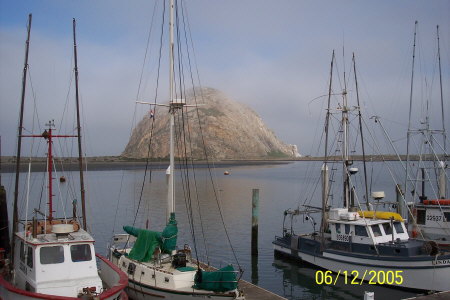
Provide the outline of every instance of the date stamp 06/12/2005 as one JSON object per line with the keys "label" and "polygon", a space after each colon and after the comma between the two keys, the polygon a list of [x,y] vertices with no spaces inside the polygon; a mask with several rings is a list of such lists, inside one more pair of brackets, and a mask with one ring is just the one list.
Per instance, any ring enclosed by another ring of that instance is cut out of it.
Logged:
{"label": "date stamp 06/12/2005", "polygon": [[326,271],[318,270],[315,274],[315,280],[316,284],[321,285],[336,285],[339,280],[343,280],[344,284],[361,285],[365,281],[369,284],[377,284],[400,285],[403,283],[403,279],[402,270],[398,270],[394,271],[390,270],[386,271],[382,270],[378,271],[372,270],[367,270],[363,273],[356,270],[350,271],[343,271],[339,270],[336,274],[331,271]]}

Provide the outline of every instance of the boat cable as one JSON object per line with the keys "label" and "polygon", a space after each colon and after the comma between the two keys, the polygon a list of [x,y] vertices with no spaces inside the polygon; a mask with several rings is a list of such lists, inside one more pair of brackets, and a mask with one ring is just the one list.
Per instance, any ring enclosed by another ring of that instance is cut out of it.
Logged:
{"label": "boat cable", "polygon": [[[216,202],[224,231],[233,254],[235,260],[238,266],[240,271],[242,271],[241,267],[229,235],[228,230],[225,224],[223,214],[220,205],[217,190],[213,178],[211,163],[209,156],[206,150],[206,145],[203,132],[203,128],[202,123],[200,118],[198,101],[197,100],[195,88],[193,88],[193,92],[195,104],[195,109],[199,126],[199,133],[203,146],[203,150],[209,174],[209,179],[210,179],[214,195],[215,202]],[[192,41],[192,37],[190,29],[189,19],[187,17],[187,10],[182,6],[182,13],[184,29],[185,40],[187,45],[187,39],[186,33],[188,32],[190,38],[192,49],[193,56],[196,69],[196,72],[199,83],[201,82],[200,80],[198,68],[195,59],[195,54],[194,45]],[[193,87],[195,86],[194,84],[192,68],[190,52],[189,51],[189,47],[187,46],[187,59],[189,67],[191,82]],[[202,230],[202,234],[204,237],[205,249],[206,247],[206,241],[203,228],[203,223],[200,216],[200,221]],[[202,99],[204,99],[202,90],[200,87],[200,95]],[[199,201],[198,203],[199,213],[200,211]]]}
{"label": "boat cable", "polygon": [[[181,12],[183,26],[184,40],[186,47],[187,61],[187,65],[189,72],[189,77],[193,88],[192,91],[193,94],[192,97],[195,103],[195,110],[199,127],[200,136],[204,151],[205,154],[206,146],[203,133],[203,129],[201,120],[198,109],[199,103],[198,105],[197,97],[192,68],[191,55],[189,49],[189,45],[188,41],[187,32],[189,33],[193,56],[195,57],[194,45],[193,43],[187,16],[187,9],[183,6],[183,2],[181,2]],[[194,181],[194,185],[196,193],[196,200],[199,217],[201,233],[202,238],[206,257],[207,264],[210,265],[209,254],[209,250],[207,244],[203,221],[199,196],[197,184],[195,168],[193,166],[193,161],[191,157],[191,162],[193,173]],[[192,150],[192,143],[189,122],[187,123],[189,137],[190,147]],[[200,81],[198,69],[195,63],[198,79],[200,83]],[[206,156],[206,160],[208,164],[208,168],[210,168],[209,163],[208,157]],[[203,99],[203,92],[200,88],[200,95]],[[213,188],[215,188],[214,183],[212,180]]]}
{"label": "boat cable", "polygon": [[[392,180],[393,180],[396,185],[399,184],[395,177],[391,168],[386,162],[383,152],[382,153],[381,148],[379,145],[376,141],[371,131],[368,131],[373,141],[376,148],[376,150],[381,157],[383,162],[386,164],[387,168]],[[401,195],[402,200],[408,212],[408,216],[412,218],[413,223],[414,224],[412,225],[417,227],[417,222],[416,218],[410,208],[407,204],[406,199],[406,193],[400,193]],[[390,141],[391,141],[389,135],[383,126],[380,119],[377,117],[370,117],[375,119],[375,122],[379,124],[386,138]],[[406,167],[403,160],[401,160],[400,155],[394,145],[391,142],[391,146],[395,152],[400,163],[404,170],[406,170]],[[418,232],[420,236],[424,241],[425,239],[422,230],[419,228]]]}
{"label": "boat cable", "polygon": [[[145,183],[146,181],[147,173],[151,171],[151,168],[149,168],[150,157],[151,147],[153,139],[154,126],[155,120],[153,116],[151,125],[150,136],[148,144],[144,174],[139,197],[138,205],[133,221],[133,227],[136,223],[138,214],[142,201]],[[160,35],[160,43],[158,61],[157,76],[156,81],[154,102],[156,105],[156,101],[158,97],[159,86],[160,72],[162,54],[162,50],[165,20],[165,7],[163,4],[162,21]],[[125,249],[128,246],[129,240],[129,236],[125,245]],[[151,38],[148,38],[148,42],[149,42]],[[146,45],[148,48],[149,43]],[[139,86],[140,89],[140,83]],[[151,30],[149,33],[150,34]],[[142,77],[142,72],[141,75]]]}

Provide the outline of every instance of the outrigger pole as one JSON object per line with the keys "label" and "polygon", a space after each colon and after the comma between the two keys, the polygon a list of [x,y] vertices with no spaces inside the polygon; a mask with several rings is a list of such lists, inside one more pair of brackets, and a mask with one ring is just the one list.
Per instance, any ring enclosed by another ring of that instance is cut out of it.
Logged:
{"label": "outrigger pole", "polygon": [[[87,230],[86,220],[85,201],[85,193],[83,171],[83,157],[81,143],[81,132],[79,104],[79,94],[78,77],[77,56],[76,33],[76,21],[74,17],[73,22],[73,30],[74,52],[74,64],[76,95],[76,106],[77,118],[78,152],[78,157],[80,177],[80,181],[81,199],[82,208],[83,230]],[[74,213],[76,213],[76,209],[73,209]],[[72,217],[76,218],[76,214]]]}
{"label": "outrigger pole", "polygon": [[23,127],[23,122],[24,106],[26,86],[26,82],[28,66],[28,55],[29,51],[30,35],[32,19],[32,14],[29,14],[28,20],[25,59],[23,71],[22,83],[21,102],[19,119],[18,136],[17,150],[16,159],[16,173],[14,194],[13,215],[12,242],[11,240],[11,261],[13,266],[14,261],[15,239],[15,234],[18,230],[18,199],[19,179],[20,169],[21,147],[21,139]]}

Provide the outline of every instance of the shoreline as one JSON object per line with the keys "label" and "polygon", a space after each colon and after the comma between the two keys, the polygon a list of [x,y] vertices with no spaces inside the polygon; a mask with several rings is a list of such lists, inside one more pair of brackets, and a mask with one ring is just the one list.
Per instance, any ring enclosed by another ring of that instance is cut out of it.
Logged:
{"label": "shoreline", "polygon": [[[126,170],[143,169],[146,165],[146,159],[134,159],[118,156],[98,156],[96,157],[88,157],[84,159],[83,168],[86,168],[86,161],[88,169],[92,171],[113,170]],[[231,160],[210,161],[209,166],[219,167],[252,166],[274,165],[285,164],[301,161],[324,161],[324,157],[314,157],[306,156],[297,158],[277,158],[238,160],[239,159]],[[78,158],[74,157],[55,159],[57,171],[61,171],[62,164],[65,171],[74,171],[78,170]],[[16,166],[15,157],[11,156],[1,156],[1,173],[10,173],[15,172]],[[399,161],[396,155],[366,155],[366,162]],[[46,163],[46,158],[32,158],[31,172],[45,171]],[[149,161],[149,165],[154,169],[162,170],[167,168],[168,160],[164,159],[154,160]],[[24,158],[21,163],[20,168],[20,172],[27,172],[28,168],[28,158]],[[199,167],[207,167],[209,162],[202,160],[196,160],[192,163]],[[362,161],[362,156],[353,156],[349,159],[356,161]],[[409,160],[416,161],[421,158],[416,155],[410,155]],[[328,161],[336,161],[341,160],[341,157],[328,157]],[[406,160],[406,155],[401,155],[400,160]],[[427,158],[422,157],[422,161]]]}

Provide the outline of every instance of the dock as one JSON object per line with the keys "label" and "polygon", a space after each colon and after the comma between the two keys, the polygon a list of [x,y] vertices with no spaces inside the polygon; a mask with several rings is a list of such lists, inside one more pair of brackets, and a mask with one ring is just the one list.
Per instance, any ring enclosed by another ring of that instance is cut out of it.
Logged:
{"label": "dock", "polygon": [[445,291],[447,292],[441,292],[428,295],[424,295],[410,298],[402,299],[405,300],[441,300],[450,299],[450,291]]}
{"label": "dock", "polygon": [[246,300],[264,300],[268,299],[275,300],[286,300],[286,298],[282,297],[271,292],[265,289],[248,282],[244,280],[240,280],[238,285],[238,289],[243,291],[243,292],[245,296]]}

